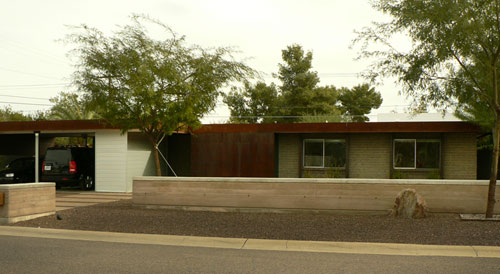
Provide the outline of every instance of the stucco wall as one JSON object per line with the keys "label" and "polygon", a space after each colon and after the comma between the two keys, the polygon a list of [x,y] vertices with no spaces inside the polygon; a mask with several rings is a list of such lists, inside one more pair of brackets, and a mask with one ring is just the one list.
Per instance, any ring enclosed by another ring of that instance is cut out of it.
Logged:
{"label": "stucco wall", "polygon": [[446,179],[476,179],[477,174],[477,159],[476,134],[466,133],[448,133],[443,135],[443,142],[442,147],[443,157],[442,161],[443,165],[443,177]]}
{"label": "stucco wall", "polygon": [[391,150],[392,140],[390,134],[351,134],[349,137],[348,160],[349,168],[349,178],[378,178],[385,179],[390,178],[391,162]]}
{"label": "stucco wall", "polygon": [[279,142],[279,149],[278,153],[279,161],[279,167],[275,167],[279,169],[278,177],[287,178],[296,178],[300,177],[300,172],[299,167],[301,156],[301,140],[299,135],[295,134],[278,134]]}
{"label": "stucco wall", "polygon": [[131,193],[132,189],[132,180],[134,176],[152,176],[156,175],[154,159],[151,142],[141,133],[137,132],[130,132],[126,134],[128,135],[127,145],[127,182],[126,191]]}

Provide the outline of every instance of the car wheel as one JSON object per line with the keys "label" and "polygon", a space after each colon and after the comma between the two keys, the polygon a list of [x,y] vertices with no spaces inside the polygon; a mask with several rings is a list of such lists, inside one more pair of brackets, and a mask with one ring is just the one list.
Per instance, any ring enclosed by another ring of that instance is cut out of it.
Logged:
{"label": "car wheel", "polygon": [[85,175],[81,185],[81,188],[84,190],[90,190],[94,189],[94,181],[92,176],[88,175]]}

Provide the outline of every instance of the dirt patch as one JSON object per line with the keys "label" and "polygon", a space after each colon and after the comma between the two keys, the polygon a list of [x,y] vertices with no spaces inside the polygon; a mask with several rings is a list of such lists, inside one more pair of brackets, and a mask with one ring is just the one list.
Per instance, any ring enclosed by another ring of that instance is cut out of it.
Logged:
{"label": "dirt patch", "polygon": [[179,235],[213,236],[222,237],[272,239],[331,241],[400,243],[462,245],[481,245],[500,246],[500,222],[473,222],[461,221],[458,214],[431,214],[425,219],[400,219],[389,216],[367,215],[306,214],[247,213],[227,213],[183,211],[159,209],[148,209],[132,207],[131,200],[121,201],[71,209],[58,212],[63,220],[57,220],[55,216],[50,216],[13,224],[11,226],[22,226],[82,230],[139,233]]}

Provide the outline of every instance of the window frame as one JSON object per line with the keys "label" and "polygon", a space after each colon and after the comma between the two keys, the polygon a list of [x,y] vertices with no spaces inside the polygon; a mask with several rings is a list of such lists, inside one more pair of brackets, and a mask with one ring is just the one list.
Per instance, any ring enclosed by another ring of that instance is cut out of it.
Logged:
{"label": "window frame", "polygon": [[[442,149],[442,143],[441,139],[429,138],[430,139],[422,138],[419,139],[415,138],[396,138],[398,139],[393,139],[393,145],[392,150],[393,148],[392,159],[392,166],[394,170],[434,170],[441,169]],[[417,167],[417,146],[418,142],[439,143],[439,149],[438,156],[439,158],[438,163],[438,167],[432,168],[421,168]],[[396,151],[395,147],[397,141],[404,142],[413,141],[414,147],[414,152],[413,167],[396,167],[395,155]]]}
{"label": "window frame", "polygon": [[[303,146],[302,153],[302,168],[307,169],[346,169],[347,163],[347,143],[346,139],[340,138],[305,138],[307,139],[303,139],[302,148]],[[340,167],[325,167],[325,161],[326,143],[328,141],[332,141],[335,143],[344,143],[345,147],[345,161],[344,166]],[[322,165],[320,166],[306,166],[306,156],[305,152],[306,148],[306,142],[308,141],[313,141],[317,142],[321,141],[322,145]]]}

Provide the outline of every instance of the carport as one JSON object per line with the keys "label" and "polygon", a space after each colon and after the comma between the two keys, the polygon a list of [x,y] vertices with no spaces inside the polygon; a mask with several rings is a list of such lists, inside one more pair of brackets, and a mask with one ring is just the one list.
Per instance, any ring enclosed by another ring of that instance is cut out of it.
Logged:
{"label": "carport", "polygon": [[[102,121],[96,120],[84,120],[80,121],[32,121],[10,122],[0,122],[0,155],[11,156],[22,155],[30,157],[34,156],[36,162],[45,154],[47,148],[51,146],[56,137],[82,137],[93,138],[95,150],[95,192],[132,192],[132,183],[130,177],[137,175],[149,175],[149,170],[144,162],[139,163],[139,167],[134,166],[134,162],[129,159],[127,150],[132,145],[128,143],[129,133],[122,134],[119,128],[111,126]],[[134,138],[132,146],[134,150],[134,156],[142,155],[147,161],[152,149],[143,144],[139,150],[135,144],[144,140]],[[36,163],[35,168],[35,174],[40,174],[40,163]],[[37,182],[40,177],[35,176]]]}

